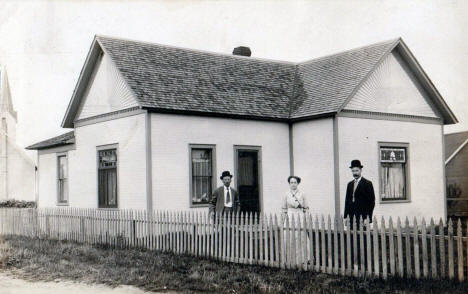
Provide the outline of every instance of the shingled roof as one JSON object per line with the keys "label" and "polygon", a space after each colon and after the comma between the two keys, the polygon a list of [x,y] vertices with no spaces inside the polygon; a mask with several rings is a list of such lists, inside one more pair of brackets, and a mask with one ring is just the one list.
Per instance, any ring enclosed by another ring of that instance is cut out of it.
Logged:
{"label": "shingled roof", "polygon": [[[149,43],[101,36],[96,36],[90,50],[62,124],[63,127],[72,127],[86,85],[93,68],[93,64],[101,50],[109,55],[133,92],[140,108],[159,112],[182,113],[216,116],[285,121],[292,121],[336,114],[340,111],[359,87],[387,55],[398,46],[407,50],[401,39],[395,39],[300,63],[285,62],[207,52]],[[453,123],[456,119],[409,51],[405,54],[416,64],[412,67],[421,72],[422,79],[437,98],[434,104],[443,108],[444,122]]]}
{"label": "shingled roof", "polygon": [[61,146],[65,145],[74,144],[75,140],[74,131],[70,131],[61,135],[45,140],[27,147],[26,148],[26,149],[33,150],[39,150],[44,149]]}

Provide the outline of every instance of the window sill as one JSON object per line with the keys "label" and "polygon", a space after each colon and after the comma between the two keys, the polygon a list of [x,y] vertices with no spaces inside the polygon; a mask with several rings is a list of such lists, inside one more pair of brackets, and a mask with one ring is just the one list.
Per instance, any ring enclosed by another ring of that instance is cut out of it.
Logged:
{"label": "window sill", "polygon": [[69,206],[69,203],[56,203],[56,206]]}
{"label": "window sill", "polygon": [[192,204],[194,203],[190,204],[190,208],[203,208],[208,207],[211,205],[209,204]]}
{"label": "window sill", "polygon": [[387,203],[391,204],[398,203],[410,203],[411,201],[410,199],[404,200],[384,200],[380,199],[380,204],[387,204]]}
{"label": "window sill", "polygon": [[97,210],[101,210],[112,211],[116,211],[121,210],[117,207],[98,207]]}

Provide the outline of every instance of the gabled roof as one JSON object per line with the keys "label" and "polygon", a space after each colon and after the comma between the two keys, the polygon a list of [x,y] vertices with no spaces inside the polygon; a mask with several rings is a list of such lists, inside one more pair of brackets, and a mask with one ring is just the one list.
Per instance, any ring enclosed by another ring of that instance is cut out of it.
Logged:
{"label": "gabled roof", "polygon": [[268,120],[291,121],[313,118],[326,115],[333,115],[341,111],[366,79],[392,50],[399,50],[402,56],[408,63],[442,115],[445,123],[449,124],[457,122],[455,117],[429,79],[401,39],[396,39],[300,63],[285,62],[221,54],[101,36],[95,36],[61,127],[72,127],[77,111],[95,62],[101,51],[108,54],[132,90],[140,108],[159,112],[178,113]]}
{"label": "gabled roof", "polygon": [[445,135],[445,156],[446,162],[444,163],[448,164],[467,144],[468,146],[468,131],[464,131],[466,132],[459,132]]}
{"label": "gabled roof", "polygon": [[75,140],[74,131],[71,131],[55,137],[54,137],[26,147],[26,149],[33,150],[38,150],[67,145],[74,144]]}

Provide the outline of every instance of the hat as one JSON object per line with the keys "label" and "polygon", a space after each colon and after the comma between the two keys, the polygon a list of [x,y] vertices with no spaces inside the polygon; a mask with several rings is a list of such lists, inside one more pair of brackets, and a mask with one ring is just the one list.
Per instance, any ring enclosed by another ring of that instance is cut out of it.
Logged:
{"label": "hat", "polygon": [[221,181],[224,177],[228,176],[232,178],[234,176],[232,175],[231,175],[229,171],[223,171],[221,176],[220,177]]}
{"label": "hat", "polygon": [[364,167],[361,164],[360,160],[359,160],[355,159],[357,160],[353,160],[352,159],[350,168],[352,168],[357,167],[362,169]]}
{"label": "hat", "polygon": [[288,179],[288,183],[290,183],[290,180],[293,178],[295,178],[298,184],[301,182],[301,178],[297,176],[289,176]]}

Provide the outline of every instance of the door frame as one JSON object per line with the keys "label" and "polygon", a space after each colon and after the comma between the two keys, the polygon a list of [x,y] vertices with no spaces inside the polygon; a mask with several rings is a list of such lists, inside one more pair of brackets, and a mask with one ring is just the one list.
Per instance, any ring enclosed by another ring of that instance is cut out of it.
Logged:
{"label": "door frame", "polygon": [[[262,213],[264,209],[263,204],[263,183],[262,160],[262,147],[260,146],[248,145],[234,145],[234,173],[237,177],[238,175],[238,154],[239,150],[252,151],[257,151],[258,156],[257,159],[258,168],[259,202],[259,213]],[[239,191],[237,178],[235,180],[235,186],[237,191]]]}

